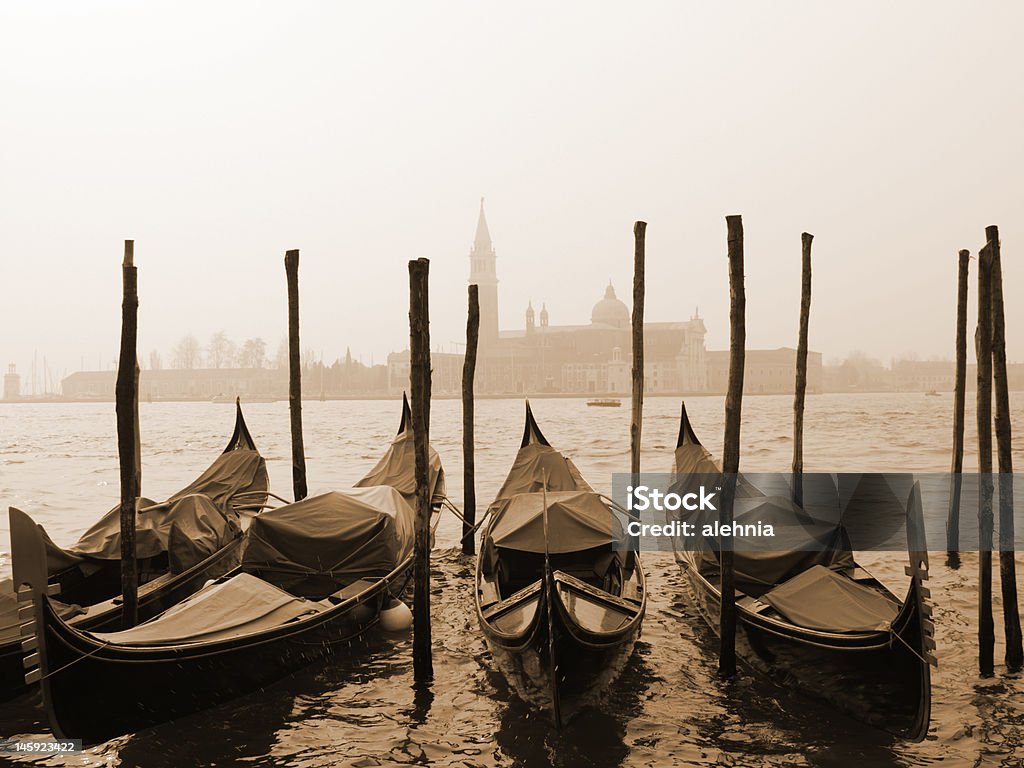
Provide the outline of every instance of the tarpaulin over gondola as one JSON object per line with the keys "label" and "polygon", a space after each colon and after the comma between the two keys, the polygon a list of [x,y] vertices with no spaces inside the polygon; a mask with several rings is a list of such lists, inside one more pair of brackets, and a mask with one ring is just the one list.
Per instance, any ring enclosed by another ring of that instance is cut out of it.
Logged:
{"label": "tarpaulin over gondola", "polygon": [[414,512],[398,491],[389,486],[375,486],[327,493],[265,512],[253,519],[242,561],[243,568],[280,587],[296,594],[325,596],[360,579],[387,576],[411,551],[414,532]]}
{"label": "tarpaulin over gondola", "polygon": [[545,487],[549,491],[571,491],[580,490],[592,492],[591,486],[585,481],[573,462],[551,446],[534,442],[521,447],[502,487],[496,497],[496,502],[509,499],[517,494],[539,492]]}
{"label": "tarpaulin over gondola", "polygon": [[899,612],[899,605],[878,591],[857,583],[825,567],[818,565],[806,570],[764,594],[760,599],[773,607],[789,620],[800,626],[825,631],[854,632],[887,631]]}
{"label": "tarpaulin over gondola", "polygon": [[[265,461],[256,450],[237,449],[221,454],[199,478],[164,502],[158,504],[142,498],[136,520],[136,552],[139,559],[151,558],[166,552],[173,571],[181,571],[219,549],[239,534],[234,508],[236,500],[245,499],[250,504],[255,497],[265,498],[268,483]],[[114,508],[83,534],[77,543],[64,551],[48,542],[48,566],[53,573],[77,562],[120,560],[120,506]]]}
{"label": "tarpaulin over gondola", "polygon": [[250,574],[243,572],[221,582],[210,585],[186,600],[174,606],[158,617],[128,630],[108,633],[94,633],[95,637],[105,642],[133,646],[146,646],[207,641],[236,636],[277,626],[303,615],[318,612],[322,607],[310,601],[296,597]]}
{"label": "tarpaulin over gondola", "polygon": [[[852,567],[853,559],[846,545],[843,527],[833,522],[812,520],[803,515],[790,499],[776,496],[753,496],[734,500],[733,521],[740,525],[771,525],[775,534],[771,537],[736,535],[730,537],[734,553],[735,581],[749,593],[756,594],[793,576],[817,565],[835,568]],[[717,570],[719,543],[713,538],[700,536],[697,548],[702,571]],[[717,512],[698,513],[696,521],[698,530],[717,519]]]}
{"label": "tarpaulin over gondola", "polygon": [[[415,450],[414,437],[411,429],[403,429],[394,439],[384,455],[365,477],[356,483],[355,487],[390,486],[396,489],[411,508],[416,509]],[[428,476],[430,487],[430,499],[438,503],[446,494],[445,476],[439,455],[431,445],[428,452],[429,457]]]}
{"label": "tarpaulin over gondola", "polygon": [[[735,524],[772,525],[773,537],[736,535],[729,538],[734,552],[734,572],[737,585],[747,593],[757,595],[812,567],[845,568],[854,564],[847,537],[838,513],[829,515],[829,519],[815,519],[786,497],[765,495],[741,476],[738,476],[732,516]],[[683,431],[674,456],[675,491],[680,486],[713,486],[721,484],[721,469],[706,449],[690,433]],[[703,573],[717,572],[720,545],[716,538],[699,535],[686,543],[686,548],[695,550],[696,561]],[[707,524],[718,520],[718,510],[675,513],[683,520],[694,523],[699,534]]]}
{"label": "tarpaulin over gondola", "polygon": [[489,532],[495,546],[524,552],[545,553],[544,512],[545,497],[547,502],[548,551],[553,554],[582,551],[609,544],[622,537],[622,530],[618,520],[598,494],[584,491],[568,491],[568,492],[524,493],[513,496]]}

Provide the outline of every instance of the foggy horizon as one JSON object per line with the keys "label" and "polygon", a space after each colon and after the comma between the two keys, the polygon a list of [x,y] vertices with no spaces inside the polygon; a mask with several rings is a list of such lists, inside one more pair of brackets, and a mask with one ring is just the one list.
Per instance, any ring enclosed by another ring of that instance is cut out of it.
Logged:
{"label": "foggy horizon", "polygon": [[[283,252],[300,248],[301,344],[329,362],[346,354],[376,364],[408,346],[408,259],[431,259],[431,346],[449,351],[464,340],[469,251],[482,195],[496,252],[502,329],[522,329],[527,302],[546,303],[553,325],[586,323],[607,282],[631,306],[633,220],[647,220],[646,321],[686,320],[700,307],[709,351],[729,346],[725,215],[744,215],[748,349],[797,345],[801,231],[815,234],[810,346],[828,361],[860,350],[885,362],[911,353],[922,359],[953,357],[957,251],[967,247],[976,256],[988,224],[1000,225],[1006,296],[1019,291],[1024,114],[1016,94],[1024,69],[1015,41],[1024,13],[1020,6],[969,8],[947,3],[843,10],[806,3],[787,5],[788,14],[754,3],[722,7],[657,5],[619,10],[578,5],[506,7],[453,2],[442,7],[147,6],[58,4],[0,9],[0,60],[10,76],[0,83],[7,114],[0,196],[4,214],[0,364],[15,363],[27,389],[33,354],[60,373],[113,365],[119,344],[122,240],[134,239],[139,278],[139,354],[144,366],[154,348],[169,368],[171,348],[190,331],[205,345],[221,329],[236,343],[261,336],[271,359],[287,330]],[[1024,360],[1024,309],[1006,302],[1009,360]],[[976,259],[972,259],[969,332],[975,324]]]}

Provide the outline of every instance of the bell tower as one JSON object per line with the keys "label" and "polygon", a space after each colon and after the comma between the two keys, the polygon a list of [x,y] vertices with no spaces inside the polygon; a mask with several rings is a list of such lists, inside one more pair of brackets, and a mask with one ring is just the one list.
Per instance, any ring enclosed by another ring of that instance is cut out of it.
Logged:
{"label": "bell tower", "polygon": [[496,253],[491,241],[484,209],[484,198],[481,197],[479,215],[474,242],[469,255],[471,265],[469,283],[478,285],[480,312],[480,334],[479,339],[481,350],[495,347],[499,335],[498,318],[498,302],[496,268]]}

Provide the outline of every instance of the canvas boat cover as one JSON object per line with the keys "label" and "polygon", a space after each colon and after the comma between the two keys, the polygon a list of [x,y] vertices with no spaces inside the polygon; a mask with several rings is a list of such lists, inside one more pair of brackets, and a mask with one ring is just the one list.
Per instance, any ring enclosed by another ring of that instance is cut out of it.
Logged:
{"label": "canvas boat cover", "polygon": [[[415,448],[412,429],[405,429],[397,435],[384,455],[365,477],[356,483],[355,487],[390,486],[396,489],[412,509],[416,509]],[[428,450],[429,463],[428,472],[431,500],[436,503],[441,501],[446,493],[445,475],[438,453],[429,445]]]}
{"label": "canvas boat cover", "polygon": [[897,604],[876,590],[860,584],[826,567],[816,565],[797,575],[763,595],[760,599],[769,604],[790,621],[805,628],[827,631],[851,632],[887,631],[900,610]]}
{"label": "canvas boat cover", "polygon": [[389,486],[374,486],[326,493],[262,513],[254,518],[250,526],[242,562],[243,568],[280,587],[296,594],[324,596],[363,578],[379,578],[387,575],[412,552],[415,514],[396,488]]}
{"label": "canvas boat cover", "polygon": [[[221,548],[240,534],[234,506],[249,506],[262,504],[266,497],[268,478],[264,459],[256,450],[238,449],[222,453],[199,478],[164,502],[158,504],[141,498],[136,519],[136,550],[140,560],[167,552],[173,572],[179,572]],[[52,574],[75,563],[94,561],[120,560],[120,509],[118,505],[84,533],[77,543],[64,551],[47,539],[48,566]]]}
{"label": "canvas boat cover", "polygon": [[[802,512],[789,498],[774,496],[737,498],[734,503],[733,516],[734,523],[772,525],[775,535],[771,538],[739,535],[733,536],[735,580],[749,593],[755,594],[782,582],[803,571],[818,565],[834,568],[845,568],[854,566],[853,556],[845,546],[844,532],[841,527],[832,522],[801,519]],[[701,571],[718,571],[718,541],[701,537],[699,559]],[[713,523],[717,518],[716,512],[706,514],[699,524]]]}
{"label": "canvas boat cover", "polygon": [[[721,483],[722,469],[702,444],[688,441],[675,450],[673,473],[677,478],[672,490],[679,490],[680,486],[717,485]],[[737,477],[736,498],[763,496],[764,494],[739,474]]]}
{"label": "canvas boat cover", "polygon": [[323,607],[303,598],[296,597],[250,574],[242,572],[224,581],[210,585],[169,609],[159,616],[128,630],[106,633],[93,633],[94,637],[102,641],[120,645],[139,646],[163,645],[218,640],[266,630],[303,616],[321,611]]}
{"label": "canvas boat cover", "polygon": [[548,551],[552,554],[575,552],[610,544],[623,535],[619,521],[599,495],[591,491],[558,491],[545,493],[520,493],[511,498],[491,529],[490,536],[495,546],[524,552],[545,553],[544,518],[544,501],[546,496],[548,513]]}
{"label": "canvas boat cover", "polygon": [[518,494],[539,492],[544,489],[544,478],[546,478],[546,490],[551,491],[582,491],[593,492],[593,488],[586,482],[573,462],[552,447],[538,442],[532,442],[520,448],[507,477],[496,497],[495,503],[506,501]]}
{"label": "canvas boat cover", "polygon": [[[741,476],[737,480],[737,494],[734,501],[733,516],[734,523],[772,525],[774,538],[733,536],[735,580],[738,586],[749,594],[758,595],[802,572],[819,565],[834,569],[852,567],[854,562],[847,537],[837,514],[825,519],[814,518],[786,497],[764,495]],[[676,449],[675,470],[678,477],[674,487],[711,483],[714,476],[721,477],[721,469],[700,443],[687,442]],[[697,536],[690,543],[700,571],[707,575],[718,571],[719,546],[716,539]],[[718,511],[680,513],[680,518],[696,524],[698,529],[717,520]]]}

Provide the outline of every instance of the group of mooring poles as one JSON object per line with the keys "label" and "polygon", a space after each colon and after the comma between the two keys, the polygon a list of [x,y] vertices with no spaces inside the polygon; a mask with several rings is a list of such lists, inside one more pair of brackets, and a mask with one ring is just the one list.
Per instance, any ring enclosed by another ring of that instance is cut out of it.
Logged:
{"label": "group of mooring poles", "polygon": [[[115,404],[118,446],[120,489],[119,519],[121,538],[122,627],[128,629],[138,622],[138,573],[136,539],[136,522],[138,501],[141,496],[141,448],[139,414],[139,367],[137,357],[138,315],[138,271],[134,261],[134,240],[125,240],[122,267],[122,325],[115,393]],[[299,250],[289,250],[284,257],[288,291],[289,362],[289,399],[290,409],[294,500],[299,501],[307,495],[306,473],[301,420],[301,367],[300,362],[298,276]]]}
{"label": "group of mooring poles", "polygon": [[[429,259],[421,258],[409,262],[410,292],[410,393],[415,452],[415,473],[417,492],[417,509],[414,550],[413,659],[414,680],[417,685],[428,684],[433,677],[430,613],[430,523],[432,503],[429,481],[429,427],[431,380],[429,318]],[[462,548],[464,555],[474,555],[475,546],[474,384],[480,320],[478,285],[469,285],[468,292],[467,336],[462,389],[463,421],[464,499]]]}
{"label": "group of mooring poles", "polygon": [[[992,450],[993,414],[993,382],[995,398],[994,426],[997,445],[997,466],[999,510],[999,561],[1005,644],[1005,665],[1010,672],[1024,668],[1024,653],[1016,587],[1013,506],[1012,448],[1005,338],[1005,320],[1000,244],[998,226],[986,227],[984,245],[978,253],[978,312],[975,339],[977,366],[976,412],[978,439],[978,501],[979,561],[978,656],[980,673],[984,676],[994,675],[994,652],[995,636],[992,603],[992,553],[994,534],[994,502],[995,486]],[[967,334],[967,307],[970,252],[962,249],[959,253],[953,450],[947,530],[947,562],[952,567],[960,567],[960,543],[959,536],[964,440]]]}
{"label": "group of mooring poles", "polygon": [[[429,263],[427,259],[410,260],[410,386],[415,437],[418,501],[414,577],[413,646],[414,678],[417,683],[429,682],[433,676],[430,627],[429,578],[429,533],[430,503],[427,479],[430,377],[429,309],[427,288]],[[725,445],[723,452],[724,489],[719,522],[731,526],[733,501],[739,465],[739,447],[745,347],[745,299],[743,269],[743,229],[741,216],[727,218],[730,295],[730,362],[726,408]],[[474,381],[479,329],[479,305],[477,285],[469,285],[467,335],[462,388],[463,410],[464,510],[462,549],[467,556],[475,553]],[[635,483],[640,473],[644,382],[644,325],[646,221],[634,223],[634,260],[632,326],[632,391],[630,437],[631,474]],[[794,496],[799,500],[801,493],[803,409],[806,386],[807,341],[811,286],[811,234],[802,234],[802,291],[794,409]],[[728,678],[735,674],[735,587],[731,545],[724,544],[721,551],[722,595],[720,619],[720,674]]]}
{"label": "group of mooring poles", "polygon": [[[730,341],[722,467],[723,477],[719,522],[723,528],[733,524],[733,510],[739,470],[742,399],[744,382],[745,348],[744,232],[741,215],[726,216],[727,234],[727,251],[730,297]],[[792,478],[792,492],[794,503],[800,507],[803,502],[803,430],[807,375],[808,337],[811,296],[811,255],[813,235],[805,232],[801,234],[801,298],[795,371]],[[720,541],[720,605],[719,632],[720,638],[719,675],[726,678],[734,677],[736,670],[736,623],[734,555],[731,537],[722,537]]]}

